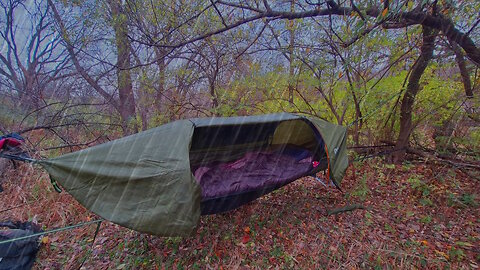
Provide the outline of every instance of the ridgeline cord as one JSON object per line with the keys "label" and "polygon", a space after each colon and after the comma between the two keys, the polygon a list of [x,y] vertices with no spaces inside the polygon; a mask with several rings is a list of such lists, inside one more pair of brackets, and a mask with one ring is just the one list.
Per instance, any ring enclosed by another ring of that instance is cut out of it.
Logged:
{"label": "ridgeline cord", "polygon": [[[0,245],[13,242],[41,236],[48,234],[54,233],[71,230],[77,228],[84,226],[93,224],[98,223],[100,224],[103,220],[104,219],[98,219],[91,221],[78,223],[73,225],[58,228],[46,231],[33,234],[16,238],[8,239],[9,240],[0,241]],[[97,230],[95,234],[95,237],[98,232],[100,226],[97,226]]]}

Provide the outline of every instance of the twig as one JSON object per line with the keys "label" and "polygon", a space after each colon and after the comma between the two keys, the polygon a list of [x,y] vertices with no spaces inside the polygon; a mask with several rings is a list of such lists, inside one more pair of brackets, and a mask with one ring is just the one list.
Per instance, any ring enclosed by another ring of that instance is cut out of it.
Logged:
{"label": "twig", "polygon": [[385,145],[381,145],[365,146],[359,146],[347,147],[347,149],[357,149],[374,148],[378,148],[391,147],[395,145],[387,144],[383,144]]}
{"label": "twig", "polygon": [[470,177],[476,180],[480,181],[480,177],[472,174],[467,170],[465,168],[461,167],[459,168],[458,169]]}
{"label": "twig", "polygon": [[29,205],[33,203],[37,203],[38,201],[39,200],[35,200],[30,202],[20,204],[12,207],[7,208],[0,210],[0,213],[6,212],[11,210],[19,208],[25,206]]}
{"label": "twig", "polygon": [[430,154],[418,149],[410,148],[412,147],[407,147],[407,153],[417,155],[426,159],[432,162],[444,163],[449,164],[455,167],[466,167],[474,169],[480,170],[480,165],[475,163],[467,163],[466,161],[460,160],[454,160],[454,161],[444,158]]}
{"label": "twig", "polygon": [[327,216],[328,216],[345,212],[347,212],[359,209],[370,209],[360,204],[352,204],[354,205],[349,205],[342,207],[329,210],[327,208]]}

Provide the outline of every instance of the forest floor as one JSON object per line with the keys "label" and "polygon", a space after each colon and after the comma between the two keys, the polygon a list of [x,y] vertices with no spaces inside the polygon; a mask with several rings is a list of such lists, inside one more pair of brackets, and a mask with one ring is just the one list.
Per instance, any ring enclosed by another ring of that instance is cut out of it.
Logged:
{"label": "forest floor", "polygon": [[[301,179],[253,202],[228,213],[202,217],[196,234],[189,238],[175,238],[157,237],[139,233],[108,222],[103,222],[94,243],[91,242],[97,225],[90,225],[68,231],[48,235],[42,239],[42,245],[33,269],[78,269],[83,261],[83,269],[307,269],[360,268],[390,269],[433,268],[478,268],[480,264],[480,193],[478,172],[472,172],[469,176],[448,166],[407,163],[403,165],[389,165],[377,159],[351,164],[342,183],[343,192],[333,188],[326,188],[311,178]],[[0,195],[0,210],[19,205],[23,206],[13,210],[0,212],[0,220],[36,220],[46,229],[65,226],[98,218],[86,210],[65,192],[59,193],[54,191],[45,172],[38,168],[25,164],[9,171],[2,177],[4,190]],[[328,216],[326,210],[353,204],[360,204],[367,208]]]}

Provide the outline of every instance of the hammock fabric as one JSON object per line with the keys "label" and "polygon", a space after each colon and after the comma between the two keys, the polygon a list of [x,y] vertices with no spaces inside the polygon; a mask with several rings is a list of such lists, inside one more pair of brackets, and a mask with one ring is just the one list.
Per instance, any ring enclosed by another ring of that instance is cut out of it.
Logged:
{"label": "hammock fabric", "polygon": [[194,233],[201,214],[215,214],[236,208],[297,179],[324,170],[335,185],[339,186],[348,164],[346,149],[346,128],[319,119],[284,113],[257,116],[198,118],[175,121],[149,130],[55,158],[37,161],[49,172],[51,180],[57,182],[84,206],[105,219],[126,227],[139,231],[162,236],[185,236]]}

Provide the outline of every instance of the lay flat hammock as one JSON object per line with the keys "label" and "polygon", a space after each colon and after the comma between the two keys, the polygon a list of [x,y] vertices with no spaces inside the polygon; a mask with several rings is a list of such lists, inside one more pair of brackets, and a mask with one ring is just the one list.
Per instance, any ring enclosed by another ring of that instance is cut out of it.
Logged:
{"label": "lay flat hammock", "polygon": [[325,170],[328,178],[338,187],[348,164],[346,152],[346,128],[316,118],[284,113],[254,116],[200,118],[180,120],[129,136],[50,159],[32,160],[47,169],[52,181],[57,183],[88,209],[107,220],[138,231],[163,236],[185,236],[194,233],[201,214],[214,214],[234,209],[295,180]]}

